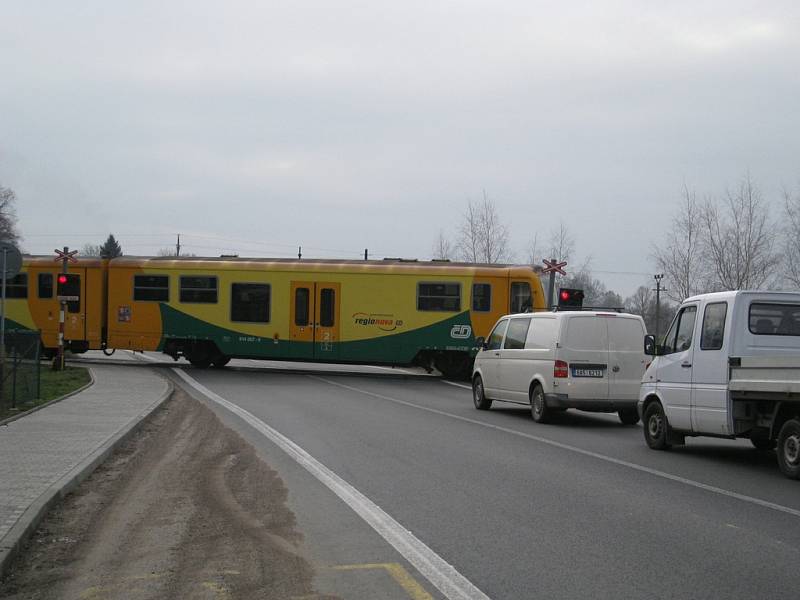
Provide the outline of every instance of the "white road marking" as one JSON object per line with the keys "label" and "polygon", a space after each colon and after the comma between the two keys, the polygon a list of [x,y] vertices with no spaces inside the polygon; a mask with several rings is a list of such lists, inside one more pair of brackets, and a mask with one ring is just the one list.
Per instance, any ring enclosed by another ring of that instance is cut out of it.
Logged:
{"label": "white road marking", "polygon": [[390,397],[329,380],[319,376],[309,375],[310,377],[341,388],[443,416],[525,438],[565,450],[604,461],[693,487],[739,500],[794,516],[800,518],[800,510],[721,488],[641,465],[559,442],[546,438],[450,413],[437,409]]}
{"label": "white road marking", "polygon": [[389,543],[442,593],[447,598],[453,600],[489,600],[489,598],[448,563],[359,491],[321,463],[292,441],[244,409],[218,395],[201,384],[180,368],[171,369],[189,385],[211,400],[231,411],[265,436],[332,491]]}
{"label": "white road marking", "polygon": [[443,383],[454,386],[471,390],[473,388],[469,385],[463,384],[450,381],[446,380],[439,380]]}

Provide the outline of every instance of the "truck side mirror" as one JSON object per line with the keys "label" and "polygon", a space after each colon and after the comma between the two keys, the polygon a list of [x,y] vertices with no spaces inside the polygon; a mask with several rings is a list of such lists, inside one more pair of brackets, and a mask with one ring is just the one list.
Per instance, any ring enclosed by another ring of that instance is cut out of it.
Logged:
{"label": "truck side mirror", "polygon": [[644,354],[650,356],[656,356],[657,350],[656,341],[654,335],[646,335],[644,338]]}

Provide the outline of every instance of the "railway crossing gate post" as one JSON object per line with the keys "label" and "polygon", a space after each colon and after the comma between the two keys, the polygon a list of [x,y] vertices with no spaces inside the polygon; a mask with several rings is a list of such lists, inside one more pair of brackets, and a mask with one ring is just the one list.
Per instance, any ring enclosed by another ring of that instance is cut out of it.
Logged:
{"label": "railway crossing gate post", "polygon": [[[58,298],[60,303],[58,341],[58,348],[57,355],[52,367],[54,371],[63,371],[65,364],[65,349],[64,344],[65,322],[68,297],[59,293]],[[61,273],[58,276],[58,283],[57,287],[61,292],[61,288],[67,283],[68,262],[77,262],[76,256],[77,250],[70,251],[66,245],[62,250],[55,249],[56,256],[55,261],[61,261],[62,265]]]}
{"label": "railway crossing gate post", "polygon": [[551,258],[550,260],[544,259],[545,268],[541,272],[550,274],[548,289],[547,306],[548,309],[552,309],[553,305],[553,299],[555,288],[555,275],[558,273],[565,277],[566,273],[563,269],[568,263],[565,261],[558,262],[555,258]]}

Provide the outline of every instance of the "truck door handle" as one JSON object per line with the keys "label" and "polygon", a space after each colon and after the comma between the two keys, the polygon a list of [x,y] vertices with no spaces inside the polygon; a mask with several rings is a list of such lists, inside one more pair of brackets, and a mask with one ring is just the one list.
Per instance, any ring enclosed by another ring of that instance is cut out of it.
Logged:
{"label": "truck door handle", "polygon": [[612,367],[612,371],[616,373],[620,371],[620,367],[617,365],[616,365]]}
{"label": "truck door handle", "polygon": [[692,363],[687,362],[683,362],[681,365],[681,367],[686,368],[690,368],[692,367]]}
{"label": "truck door handle", "polygon": [[499,352],[495,352],[494,355],[496,356],[500,356],[500,352],[498,351]]}

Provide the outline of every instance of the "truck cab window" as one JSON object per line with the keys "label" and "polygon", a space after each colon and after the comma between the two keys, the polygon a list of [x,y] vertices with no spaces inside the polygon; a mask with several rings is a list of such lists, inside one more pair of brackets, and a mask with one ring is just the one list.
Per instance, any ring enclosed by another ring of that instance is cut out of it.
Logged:
{"label": "truck cab window", "polygon": [[691,347],[691,343],[697,311],[697,307],[690,305],[681,310],[672,324],[665,338],[663,350],[663,354],[668,354],[686,351]]}
{"label": "truck cab window", "polygon": [[727,302],[707,304],[704,313],[700,346],[701,350],[721,350],[724,339],[724,329],[727,311]]}

